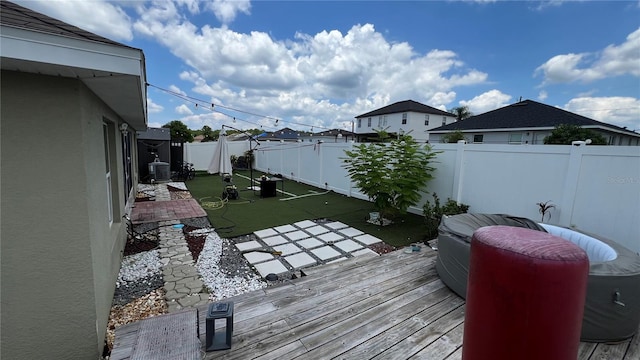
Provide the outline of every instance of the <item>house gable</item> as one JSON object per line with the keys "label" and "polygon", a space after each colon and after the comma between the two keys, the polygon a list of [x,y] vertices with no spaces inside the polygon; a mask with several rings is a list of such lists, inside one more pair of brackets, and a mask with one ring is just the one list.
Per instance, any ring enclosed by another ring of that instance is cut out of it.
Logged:
{"label": "house gable", "polygon": [[99,36],[7,1],[0,1],[0,52],[2,57],[1,66],[2,70],[16,71],[66,77],[79,79],[130,125],[134,130],[144,130],[147,124],[146,79],[143,50],[133,48]]}

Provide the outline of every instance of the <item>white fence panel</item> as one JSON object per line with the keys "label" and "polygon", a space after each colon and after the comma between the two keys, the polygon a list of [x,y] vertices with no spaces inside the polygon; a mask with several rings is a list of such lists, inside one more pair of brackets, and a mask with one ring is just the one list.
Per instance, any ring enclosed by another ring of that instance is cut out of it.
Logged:
{"label": "white fence panel", "polygon": [[579,178],[570,203],[571,208],[569,212],[571,216],[566,221],[566,225],[598,234],[616,241],[640,253],[640,152],[637,147],[615,146],[608,146],[606,152],[600,151],[601,146],[588,146],[583,149]]}
{"label": "white fence panel", "polygon": [[[482,144],[471,145],[465,145],[463,165],[463,181],[460,201],[471,205],[470,211],[484,213],[503,213],[541,220],[536,203],[541,202],[551,201],[558,206],[561,202],[563,189],[567,171],[569,158],[569,149],[565,146],[530,146],[496,145],[483,146]],[[544,220],[552,223],[558,223],[560,209],[555,209],[550,212],[551,217]]]}
{"label": "white fence panel", "polygon": [[[194,168],[197,170],[207,170],[212,159],[214,150],[217,145],[217,141],[215,142],[185,143],[184,146],[184,161],[194,164]],[[249,141],[230,141],[228,143],[230,155],[242,156],[249,148]]]}
{"label": "white fence panel", "polygon": [[[470,212],[501,213],[541,220],[537,203],[551,201],[556,207],[549,212],[550,217],[545,218],[545,222],[575,228],[613,239],[636,252],[640,252],[640,152],[637,147],[593,146],[510,145],[498,144],[462,144],[433,144],[433,151],[442,151],[436,157],[434,177],[424,190],[422,201],[408,210],[420,215],[425,201],[431,201],[433,192],[437,193],[443,203],[449,198],[470,205]],[[356,145],[349,143],[330,143],[317,144],[295,143],[271,143],[256,153],[256,169],[273,174],[277,173],[291,179],[350,196],[366,199],[357,189],[353,188],[343,164],[344,150]]]}

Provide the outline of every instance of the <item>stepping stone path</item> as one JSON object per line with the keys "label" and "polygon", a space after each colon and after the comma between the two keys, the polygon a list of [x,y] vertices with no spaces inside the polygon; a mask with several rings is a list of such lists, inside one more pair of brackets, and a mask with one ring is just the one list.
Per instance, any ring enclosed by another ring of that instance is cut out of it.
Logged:
{"label": "stepping stone path", "polygon": [[[195,307],[209,303],[209,295],[206,291],[186,242],[179,220],[159,221],[159,251],[164,283],[165,298],[167,302],[169,312],[172,313],[188,307]],[[156,201],[166,201],[171,200],[169,191],[166,186],[155,186]]]}

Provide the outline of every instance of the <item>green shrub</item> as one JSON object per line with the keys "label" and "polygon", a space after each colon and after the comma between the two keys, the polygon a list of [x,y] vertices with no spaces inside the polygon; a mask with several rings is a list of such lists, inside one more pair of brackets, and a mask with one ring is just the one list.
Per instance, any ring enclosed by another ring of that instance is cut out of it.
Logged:
{"label": "green shrub", "polygon": [[426,238],[430,240],[436,238],[438,235],[438,227],[443,215],[453,215],[465,213],[469,210],[469,205],[458,203],[452,199],[448,198],[444,206],[441,206],[439,198],[435,192],[432,195],[434,200],[433,204],[427,200],[423,207],[423,213],[425,217],[425,221],[427,228],[427,233]]}

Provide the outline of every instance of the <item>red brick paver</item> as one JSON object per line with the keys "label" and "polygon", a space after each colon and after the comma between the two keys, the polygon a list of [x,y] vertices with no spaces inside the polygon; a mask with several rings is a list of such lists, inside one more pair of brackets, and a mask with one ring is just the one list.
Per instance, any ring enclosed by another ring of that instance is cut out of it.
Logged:
{"label": "red brick paver", "polygon": [[164,221],[207,216],[204,210],[195,199],[183,199],[179,200],[159,201],[152,201],[136,202],[131,214],[132,223],[137,224],[151,222]]}

